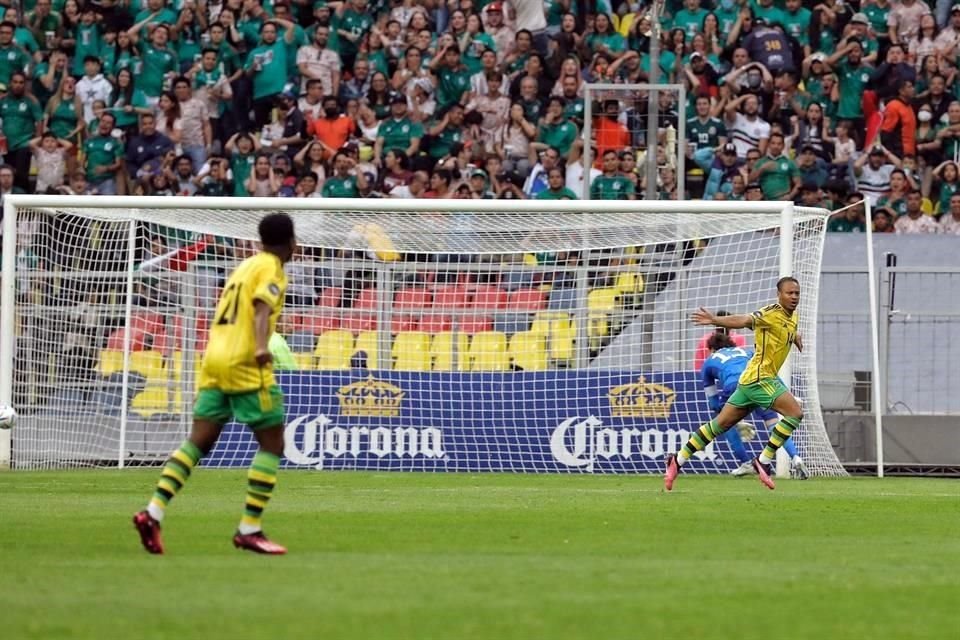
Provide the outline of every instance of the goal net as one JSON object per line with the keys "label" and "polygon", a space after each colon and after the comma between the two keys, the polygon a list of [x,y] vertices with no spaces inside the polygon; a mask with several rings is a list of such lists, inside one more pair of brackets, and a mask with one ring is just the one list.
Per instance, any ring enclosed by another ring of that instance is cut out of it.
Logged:
{"label": "goal net", "polygon": [[[17,468],[156,465],[189,431],[198,370],[220,289],[233,266],[256,251],[256,223],[279,206],[294,216],[301,251],[286,267],[290,284],[277,330],[290,351],[275,350],[279,381],[287,400],[285,466],[321,469],[555,472],[662,472],[665,455],[678,450],[691,432],[711,417],[695,365],[698,346],[708,330],[690,324],[689,313],[698,307],[746,313],[774,300],[777,277],[788,271],[803,283],[800,326],[806,349],[793,357],[788,384],[804,405],[806,418],[795,440],[811,471],[825,476],[843,473],[825,432],[818,401],[815,366],[818,278],[827,213],[773,203],[412,201],[9,197],[5,203],[0,401],[11,401],[20,413],[6,461]],[[225,467],[248,465],[256,446],[246,429],[231,422],[205,465]],[[697,473],[725,473],[738,465],[723,439],[699,454],[685,469]],[[746,445],[757,453],[767,438],[764,426],[750,417],[758,435]]]}

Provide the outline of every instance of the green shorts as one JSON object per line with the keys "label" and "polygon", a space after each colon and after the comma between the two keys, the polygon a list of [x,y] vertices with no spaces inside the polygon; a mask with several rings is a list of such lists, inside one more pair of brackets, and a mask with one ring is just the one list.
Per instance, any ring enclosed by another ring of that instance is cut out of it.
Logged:
{"label": "green shorts", "polygon": [[236,393],[227,393],[215,388],[201,389],[197,395],[193,412],[194,417],[223,424],[229,421],[231,417],[255,430],[284,425],[284,396],[279,386],[274,385],[267,389],[252,392]]}
{"label": "green shorts", "polygon": [[776,377],[774,378],[765,378],[756,383],[744,385],[740,384],[728,400],[729,404],[745,409],[757,407],[769,409],[777,398],[788,390],[783,381]]}

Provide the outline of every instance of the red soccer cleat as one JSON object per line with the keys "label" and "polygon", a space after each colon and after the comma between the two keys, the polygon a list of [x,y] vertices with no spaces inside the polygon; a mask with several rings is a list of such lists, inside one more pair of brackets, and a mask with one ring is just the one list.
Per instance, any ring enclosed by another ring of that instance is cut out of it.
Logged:
{"label": "red soccer cleat", "polygon": [[239,549],[249,550],[260,554],[277,555],[282,555],[287,553],[287,549],[280,545],[269,540],[262,531],[250,534],[244,534],[236,533],[233,539],[234,546]]}
{"label": "red soccer cleat", "polygon": [[142,545],[146,551],[152,554],[164,554],[164,549],[161,537],[161,526],[159,522],[150,516],[148,512],[144,509],[133,516],[133,524],[139,533]]}
{"label": "red soccer cleat", "polygon": [[758,457],[754,457],[752,461],[753,468],[757,473],[762,484],[771,490],[775,490],[775,485],[772,476],[771,464],[765,464],[760,462]]}
{"label": "red soccer cleat", "polygon": [[671,491],[675,480],[680,471],[680,466],[677,461],[676,455],[672,454],[667,456],[666,463],[666,471],[664,477],[664,487],[666,491]]}

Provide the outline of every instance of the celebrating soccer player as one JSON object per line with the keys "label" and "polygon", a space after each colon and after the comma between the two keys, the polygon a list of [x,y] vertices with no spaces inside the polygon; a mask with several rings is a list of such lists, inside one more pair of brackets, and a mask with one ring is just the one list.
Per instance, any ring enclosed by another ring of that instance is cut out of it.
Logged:
{"label": "celebrating soccer player", "polygon": [[[712,413],[716,415],[735,391],[741,376],[755,352],[751,349],[747,349],[737,346],[726,330],[718,330],[708,338],[706,345],[710,354],[701,367],[701,381]],[[730,473],[738,477],[754,473],[751,457],[744,444],[740,433],[741,429],[754,431],[749,424],[741,422],[723,434],[740,465]],[[791,459],[791,471],[794,478],[807,479],[808,475],[804,462],[798,454],[792,437],[784,442],[783,447]],[[753,414],[772,430],[779,421],[779,416],[772,410],[759,408]]]}
{"label": "celebrating soccer player", "polygon": [[223,427],[232,417],[248,426],[253,432],[260,446],[249,468],[245,509],[233,541],[236,547],[266,554],[284,554],[287,549],[267,539],[261,528],[262,513],[272,494],[283,449],[284,398],[274,379],[269,340],[282,309],[287,283],[283,265],[293,257],[297,247],[292,218],[277,212],[262,218],[258,228],[263,250],[242,262],[229,277],[218,301],[199,375],[199,390],[194,407],[194,422],[191,434],[166,462],[154,493],[146,509],[136,514],[133,520],[145,549],[152,554],[162,554],[164,550],[160,532],[164,512],[169,502],[185,484],[195,466],[215,446]]}
{"label": "celebrating soccer player", "polygon": [[740,377],[738,386],[717,416],[694,432],[678,454],[668,456],[664,481],[665,489],[670,492],[681,467],[695,452],[703,450],[709,443],[735,425],[756,408],[771,409],[783,416],[773,429],[761,455],[752,459],[752,465],[763,484],[772,490],[776,487],[772,477],[771,465],[778,450],[800,424],[803,414],[801,406],[779,378],[778,373],[794,344],[802,352],[802,340],[797,331],[797,317],[795,312],[800,301],[800,285],[794,277],[783,277],[777,283],[778,301],[748,315],[734,315],[718,317],[702,307],[691,315],[697,325],[712,325],[730,329],[753,328],[755,335],[755,353]]}

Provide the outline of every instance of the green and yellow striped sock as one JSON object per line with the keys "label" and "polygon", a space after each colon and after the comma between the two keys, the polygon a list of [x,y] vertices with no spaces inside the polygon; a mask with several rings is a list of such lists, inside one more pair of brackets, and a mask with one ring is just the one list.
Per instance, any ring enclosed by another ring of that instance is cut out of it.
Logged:
{"label": "green and yellow striped sock", "polygon": [[241,519],[239,530],[241,534],[250,534],[261,530],[262,513],[271,497],[277,479],[277,475],[280,459],[277,455],[263,451],[258,451],[253,460],[248,472],[248,483],[244,514]]}
{"label": "green and yellow striped sock", "polygon": [[201,459],[202,453],[198,447],[186,439],[177,450],[173,452],[164,466],[155,491],[146,509],[155,520],[161,521],[168,504],[177,494],[189,478],[193,469]]}
{"label": "green and yellow striped sock", "polygon": [[691,435],[687,442],[680,451],[677,460],[681,465],[690,459],[695,452],[703,450],[708,444],[721,435],[724,432],[715,419],[703,425]]}
{"label": "green and yellow striped sock", "polygon": [[772,462],[775,458],[776,452],[800,425],[801,419],[784,416],[778,424],[772,430],[768,441],[760,457],[761,462],[767,463]]}

